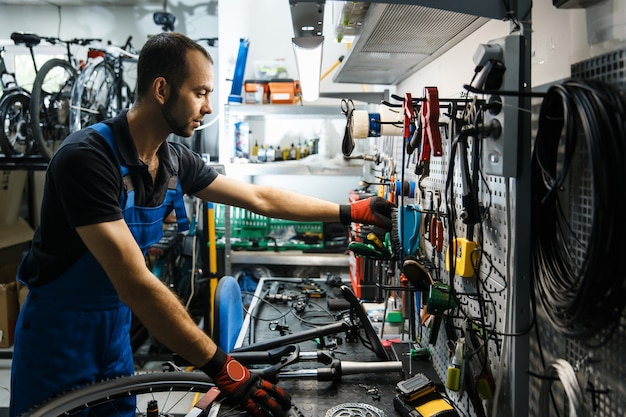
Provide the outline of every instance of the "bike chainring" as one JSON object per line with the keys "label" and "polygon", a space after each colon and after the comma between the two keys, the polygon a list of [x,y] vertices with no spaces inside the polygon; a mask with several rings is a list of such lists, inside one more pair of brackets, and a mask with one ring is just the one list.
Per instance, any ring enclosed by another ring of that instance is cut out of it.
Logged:
{"label": "bike chainring", "polygon": [[368,404],[364,403],[345,403],[336,406],[330,409],[326,412],[325,417],[386,417],[385,412],[382,410]]}

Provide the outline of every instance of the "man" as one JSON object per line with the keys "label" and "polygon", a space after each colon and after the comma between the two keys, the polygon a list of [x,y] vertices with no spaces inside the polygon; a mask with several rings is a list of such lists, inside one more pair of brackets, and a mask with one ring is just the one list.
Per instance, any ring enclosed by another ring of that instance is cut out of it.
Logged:
{"label": "man", "polygon": [[[74,133],[67,138],[49,163],[41,209],[42,215],[31,248],[20,267],[17,277],[31,289],[17,323],[12,369],[10,416],[17,416],[49,398],[82,385],[135,372],[128,335],[132,311],[156,338],[210,376],[223,393],[243,406],[252,416],[282,416],[291,406],[290,397],[280,388],[261,379],[217,347],[194,322],[176,297],[145,265],[144,250],[161,238],[163,219],[174,210],[183,230],[187,220],[182,199],[183,193],[223,204],[239,206],[267,216],[303,221],[334,221],[370,223],[389,228],[391,205],[382,199],[365,200],[352,205],[340,205],[274,188],[251,185],[220,175],[184,146],[166,141],[168,135],[190,136],[212,110],[208,95],[213,91],[213,60],[204,49],[184,35],[170,32],[153,36],[143,47],[138,61],[137,98],[131,109],[112,119]],[[115,404],[116,411],[125,410],[128,416],[135,416],[134,401],[124,400]]]}

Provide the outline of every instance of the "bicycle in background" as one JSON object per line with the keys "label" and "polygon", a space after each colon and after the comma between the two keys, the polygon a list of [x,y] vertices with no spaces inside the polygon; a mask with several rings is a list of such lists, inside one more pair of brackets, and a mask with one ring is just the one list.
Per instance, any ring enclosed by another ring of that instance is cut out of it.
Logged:
{"label": "bicycle in background", "polygon": [[129,63],[137,63],[138,55],[131,42],[133,37],[129,37],[123,47],[109,45],[104,48],[90,51],[93,56],[79,75],[72,89],[70,119],[70,128],[72,132],[114,116],[124,109],[129,109],[134,99],[134,91],[124,78],[125,65]]}
{"label": "bicycle in background", "polygon": [[30,35],[53,44],[65,44],[68,56],[64,59],[53,58],[45,62],[37,72],[31,95],[30,108],[30,125],[33,137],[40,153],[45,159],[49,160],[61,143],[70,134],[69,119],[71,94],[73,86],[80,69],[80,64],[75,58],[71,51],[71,45],[87,46],[101,39],[77,39],[65,40],[49,37],[39,37],[31,33]]}
{"label": "bicycle in background", "polygon": [[29,111],[30,99],[30,92],[19,86],[14,73],[8,72],[4,57],[5,48],[0,46],[0,80],[2,88],[2,95],[0,99],[0,118],[2,125],[0,132],[0,148],[5,157],[17,157],[29,153],[32,144],[30,130],[30,115]]}
{"label": "bicycle in background", "polygon": [[[30,111],[31,92],[18,84],[15,74],[8,71],[4,57],[4,47],[0,52],[0,75],[2,83],[3,94],[0,100],[0,120],[2,120],[2,131],[0,131],[0,146],[5,157],[19,157],[33,153],[34,144],[30,124],[31,120]],[[43,38],[35,34],[14,32],[10,37],[16,45],[23,45],[28,48],[34,69],[36,74],[38,70],[33,47],[38,46]]]}

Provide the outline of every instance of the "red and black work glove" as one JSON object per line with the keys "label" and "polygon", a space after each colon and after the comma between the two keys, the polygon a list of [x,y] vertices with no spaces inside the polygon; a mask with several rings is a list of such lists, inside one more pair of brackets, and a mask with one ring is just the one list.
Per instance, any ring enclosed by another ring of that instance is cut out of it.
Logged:
{"label": "red and black work glove", "polygon": [[343,224],[348,225],[352,222],[379,226],[388,231],[392,229],[392,212],[396,207],[394,204],[380,197],[370,197],[370,198],[359,200],[349,204],[340,205],[340,219]]}
{"label": "red and black work glove", "polygon": [[240,404],[253,417],[282,417],[286,416],[291,407],[291,397],[281,388],[262,379],[259,375],[253,374],[244,366],[222,350],[218,348],[213,358],[200,369],[213,379],[216,385],[228,398],[233,403]]}

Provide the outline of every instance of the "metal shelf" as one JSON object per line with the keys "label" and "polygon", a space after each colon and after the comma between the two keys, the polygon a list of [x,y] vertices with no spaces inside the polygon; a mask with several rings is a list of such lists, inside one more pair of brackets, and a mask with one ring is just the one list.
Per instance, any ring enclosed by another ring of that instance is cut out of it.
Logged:
{"label": "metal shelf", "polygon": [[248,264],[271,265],[300,266],[320,266],[349,267],[349,255],[345,254],[325,253],[305,253],[301,251],[291,251],[275,252],[267,251],[263,252],[245,251],[230,251],[230,262],[233,264]]}
{"label": "metal shelf", "polygon": [[324,166],[321,160],[322,164],[309,164],[305,159],[297,161],[281,161],[261,163],[232,163],[224,165],[227,173],[245,176],[270,175],[317,175],[340,176],[360,176],[363,172],[363,162],[361,161],[357,164],[346,162],[345,166],[338,167],[332,166]]}
{"label": "metal shelf", "polygon": [[231,103],[226,106],[226,113],[232,116],[259,117],[263,118],[269,116],[307,118],[314,118],[322,116],[326,117],[331,116],[341,117],[346,118],[342,112],[338,101],[336,106],[327,105],[287,104],[235,104]]}

